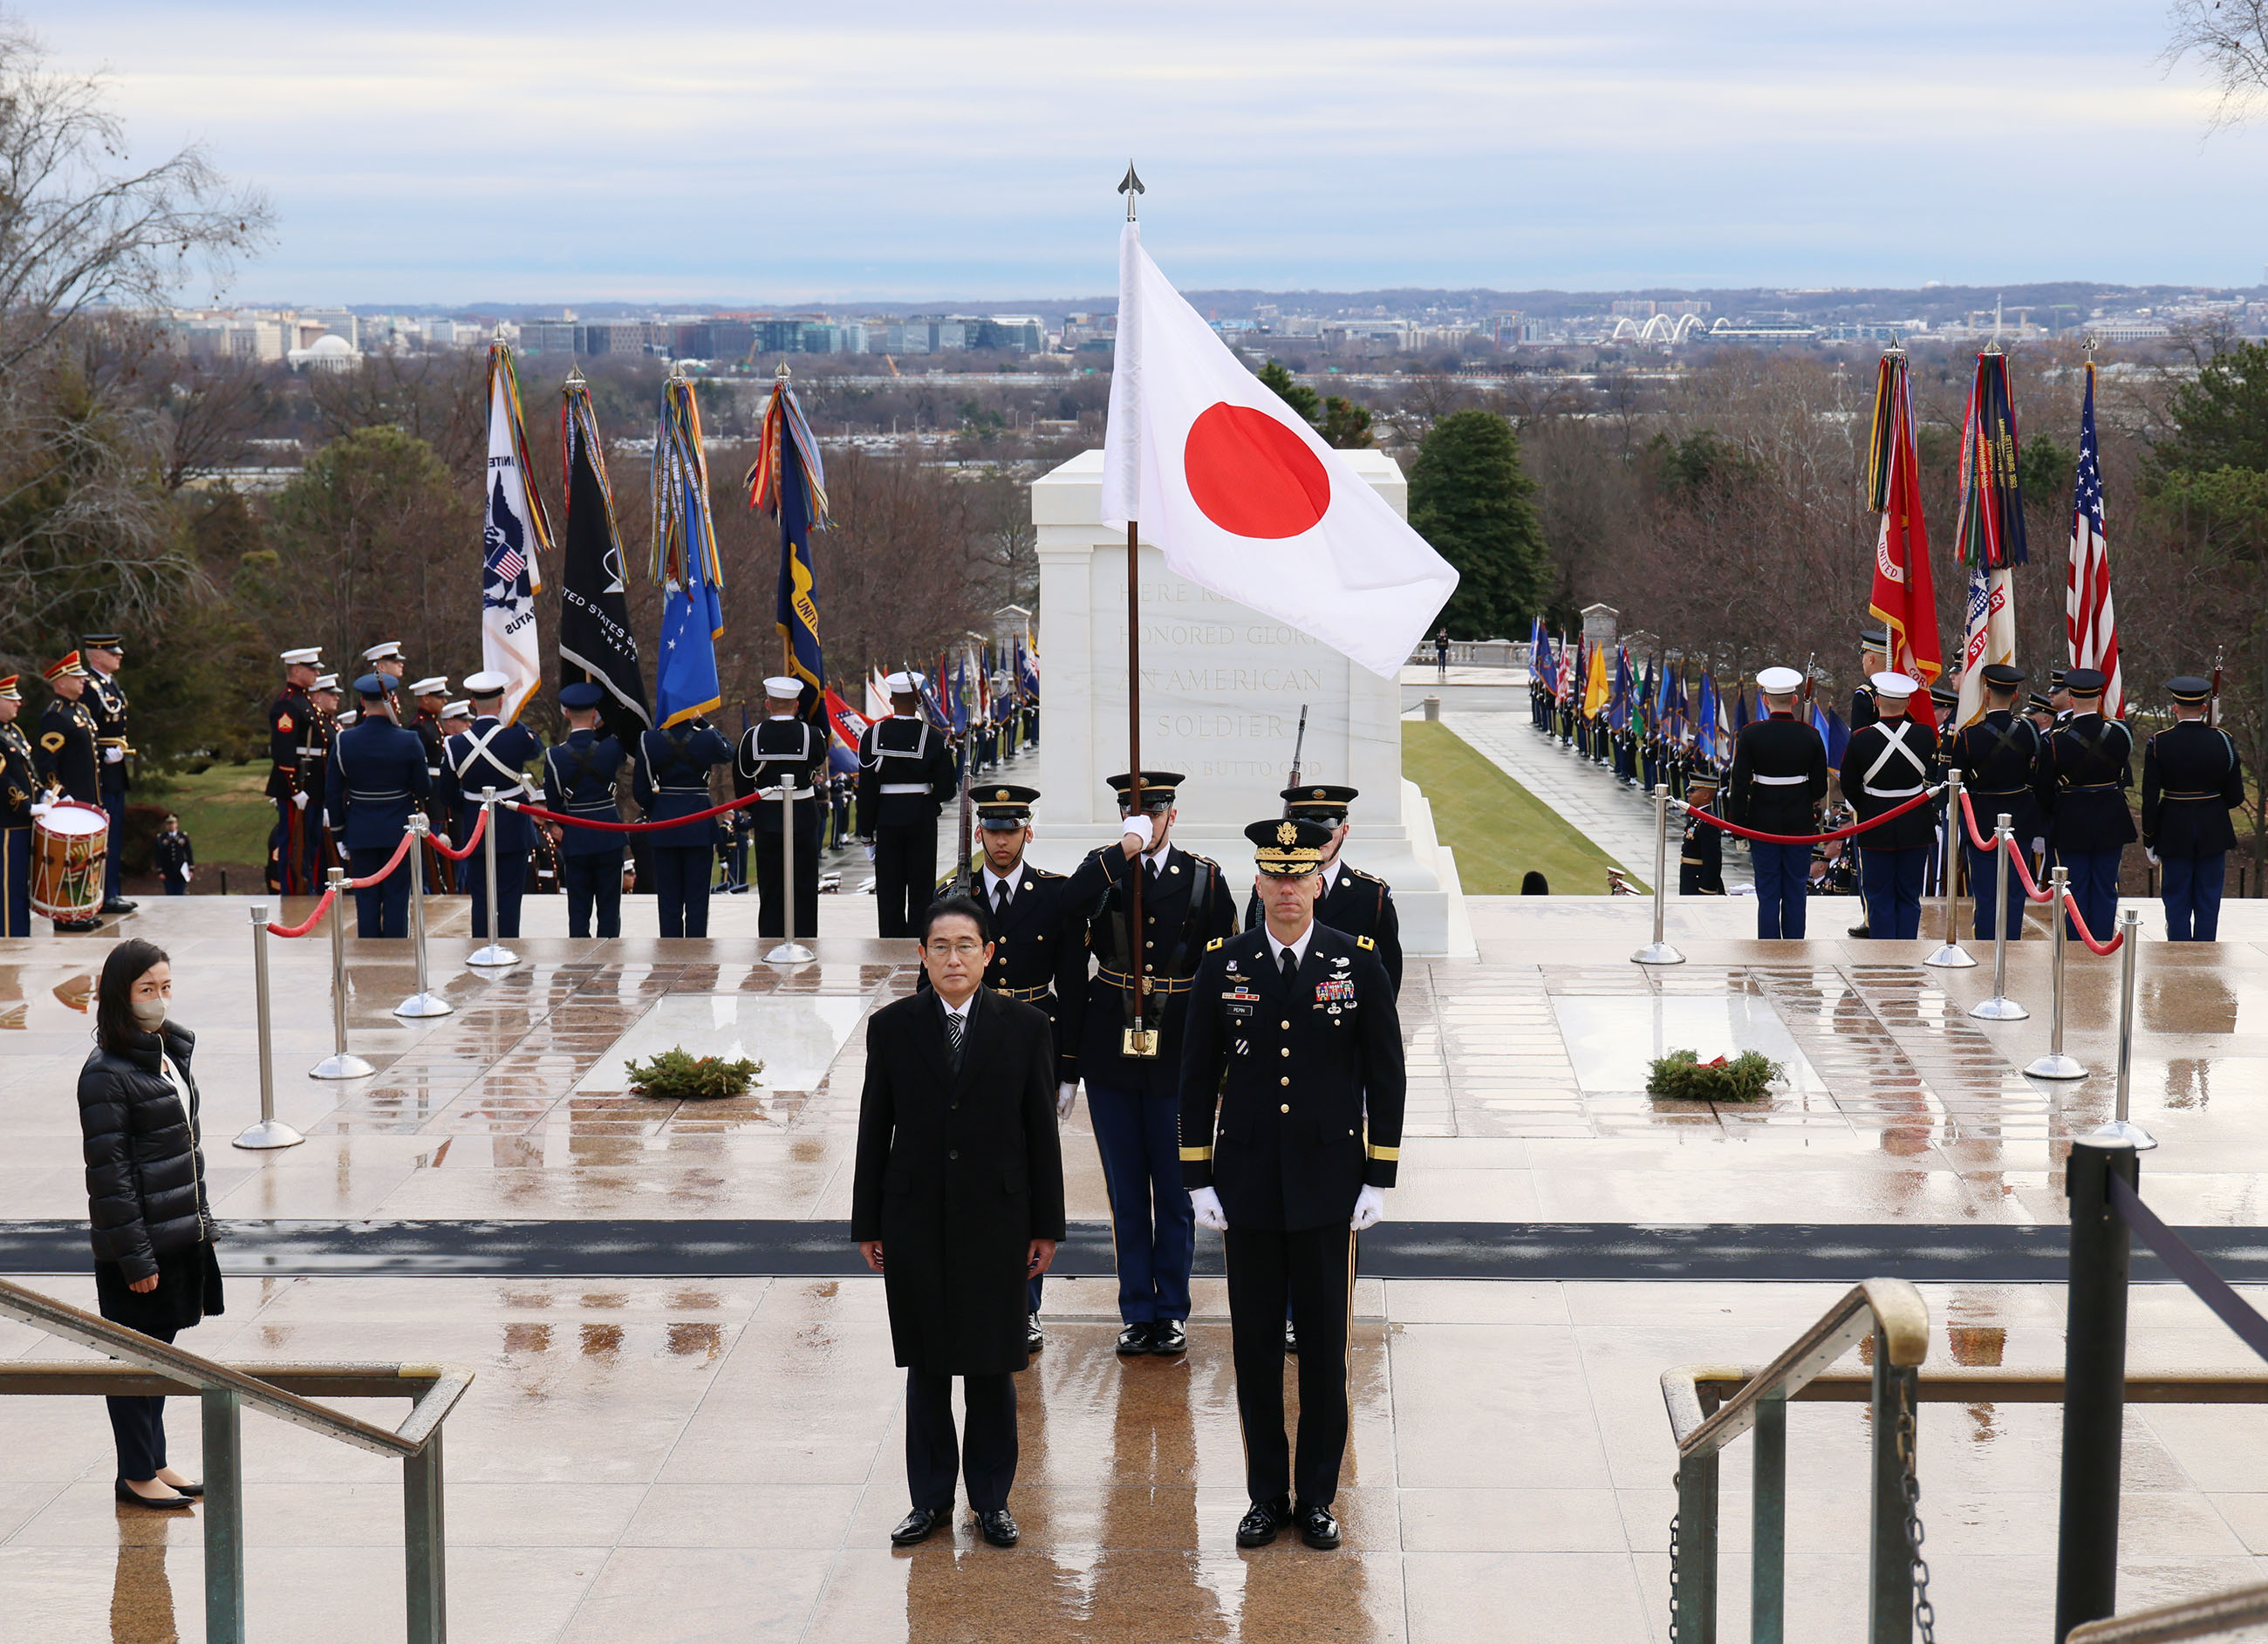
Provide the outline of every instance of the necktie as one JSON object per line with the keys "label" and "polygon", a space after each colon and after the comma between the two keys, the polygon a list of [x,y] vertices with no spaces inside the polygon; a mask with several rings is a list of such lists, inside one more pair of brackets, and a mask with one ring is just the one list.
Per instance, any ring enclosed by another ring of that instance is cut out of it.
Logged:
{"label": "necktie", "polygon": [[1295,981],[1299,961],[1294,950],[1287,946],[1280,950],[1280,967],[1282,977],[1288,987]]}
{"label": "necktie", "polygon": [[993,911],[996,918],[1005,918],[1010,901],[1010,889],[1007,882],[1004,880],[996,883],[994,891]]}
{"label": "necktie", "polygon": [[966,1024],[965,1016],[948,1010],[946,1014],[946,1024],[951,1059],[957,1068],[961,1056]]}

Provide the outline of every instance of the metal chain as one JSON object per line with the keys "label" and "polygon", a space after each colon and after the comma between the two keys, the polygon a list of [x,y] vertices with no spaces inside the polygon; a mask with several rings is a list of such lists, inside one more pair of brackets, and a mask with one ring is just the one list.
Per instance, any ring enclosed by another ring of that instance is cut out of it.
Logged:
{"label": "metal chain", "polygon": [[1916,1460],[1916,1422],[1911,1402],[1911,1384],[1907,1378],[1900,1377],[1896,1444],[1902,1468],[1902,1484],[1905,1504],[1905,1531],[1914,1589],[1913,1613],[1921,1644],[1934,1644],[1934,1609],[1929,1596],[1930,1572],[1922,1550],[1926,1534],[1918,1509],[1919,1493]]}
{"label": "metal chain", "polygon": [[[1670,1618],[1668,1635],[1668,1644],[1676,1644],[1679,1638],[1678,1572],[1680,1514],[1674,1509],[1669,1533],[1669,1591]],[[1673,1486],[1677,1486],[1683,1482],[1679,1475],[1673,1473]]]}

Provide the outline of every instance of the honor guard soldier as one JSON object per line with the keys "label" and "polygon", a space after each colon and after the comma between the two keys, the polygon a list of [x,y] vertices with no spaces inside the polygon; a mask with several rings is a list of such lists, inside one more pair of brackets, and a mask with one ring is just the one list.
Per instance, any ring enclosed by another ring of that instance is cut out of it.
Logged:
{"label": "honor guard soldier", "polygon": [[1849,728],[1853,731],[1880,718],[1879,707],[1869,683],[1874,674],[1887,670],[1889,642],[1887,628],[1871,627],[1860,629],[1859,685],[1853,690],[1848,718]]}
{"label": "honor guard soldier", "polygon": [[460,699],[444,705],[439,713],[438,725],[445,744],[447,738],[470,728],[472,721],[472,708],[469,701]]}
{"label": "honor guard soldier", "polygon": [[2138,837],[2125,794],[2132,782],[2132,738],[2125,726],[2100,715],[2100,700],[2107,683],[2104,674],[2092,669],[2072,669],[2063,680],[2073,710],[2051,734],[2042,764],[2042,785],[2051,810],[2050,837],[2056,862],[2067,868],[2069,891],[2090,934],[2098,941],[2110,941],[2117,912],[2118,876],[2124,846]]}
{"label": "honor guard soldier", "polygon": [[2237,843],[2228,813],[2246,801],[2243,772],[2231,738],[2206,721],[2212,683],[2200,676],[2179,676],[2166,684],[2174,706],[2175,723],[2154,734],[2145,745],[2142,786],[2142,841],[2161,870],[2161,893],[2169,941],[2215,941],[2225,882],[2226,855]]}
{"label": "honor guard soldier", "polygon": [[320,650],[316,648],[299,648],[282,652],[285,682],[269,708],[270,769],[264,792],[276,804],[277,824],[273,857],[279,868],[278,891],[287,894],[309,894],[311,890],[307,870],[310,855],[303,843],[311,827],[320,828],[320,816],[311,821],[305,814],[313,796],[300,786],[300,740],[314,710],[307,694],[319,675]]}
{"label": "honor guard soldier", "polygon": [[114,631],[81,635],[80,653],[89,678],[84,701],[96,723],[97,741],[102,763],[99,783],[102,806],[110,818],[110,848],[107,856],[104,913],[121,914],[134,911],[136,904],[122,896],[122,849],[127,790],[130,785],[127,696],[115,677],[123,662],[123,638]]}
{"label": "honor guard soldier", "polygon": [[[34,770],[50,802],[63,796],[100,809],[100,764],[95,719],[83,698],[88,683],[79,654],[75,650],[57,660],[45,672],[54,694],[43,712],[33,754]],[[58,934],[91,932],[99,927],[99,918],[53,922]],[[114,834],[106,843],[114,853],[119,846]]]}
{"label": "honor guard soldier", "polygon": [[[1087,944],[1098,960],[1082,1016],[1078,1056],[1111,1208],[1123,1325],[1116,1350],[1122,1355],[1185,1352],[1195,1229],[1176,1152],[1181,1032],[1189,983],[1210,942],[1236,930],[1235,906],[1219,864],[1170,845],[1179,773],[1142,772],[1141,814],[1133,814],[1129,774],[1110,777],[1125,823],[1122,841],[1089,854],[1072,877],[1069,896],[1091,914]],[[1141,874],[1139,930],[1131,928],[1130,880]],[[1133,1033],[1138,987],[1142,1037]]]}
{"label": "honor guard soldier", "polygon": [[[1790,667],[1771,667],[1756,676],[1765,716],[1743,725],[1738,734],[1724,810],[1726,819],[1759,832],[1795,837],[1813,833],[1818,807],[1829,792],[1825,745],[1815,730],[1794,717],[1795,701],[1803,676]],[[1800,938],[1806,935],[1811,846],[1757,840],[1751,847],[1757,903],[1757,934],[1760,939]]]}
{"label": "honor guard soldier", "polygon": [[[709,783],[712,768],[734,760],[733,745],[704,719],[699,717],[641,732],[633,760],[633,795],[650,821],[674,820],[714,808]],[[711,882],[720,833],[713,818],[647,833],[646,865],[654,881],[660,936],[706,937]]]}
{"label": "honor guard soldier", "polygon": [[[1181,1068],[1180,1171],[1197,1216],[1224,1236],[1236,1385],[1250,1507],[1235,1532],[1239,1547],[1266,1545],[1283,1527],[1296,1526],[1307,1546],[1325,1550],[1340,1545],[1333,1507],[1348,1429],[1346,1357],[1355,1235],[1381,1219],[1385,1192],[1395,1184],[1407,1083],[1395,989],[1369,938],[1351,936],[1316,921],[1317,882],[1329,830],[1296,816],[1251,826],[1263,926],[1211,943],[1189,992]],[[1285,1437],[1283,1320],[1287,1301],[1300,1344],[1296,1452]]]}
{"label": "honor guard soldier", "polygon": [[[2016,714],[2016,701],[2026,675],[2007,664],[1989,664],[1982,668],[1984,712],[1977,721],[1955,733],[1948,745],[1945,764],[1962,772],[1978,829],[1989,836],[1999,813],[2012,817],[2012,837],[2024,850],[2044,833],[2045,819],[2036,792],[2042,739],[2031,722]],[[2007,903],[1996,913],[1998,868],[1992,851],[1977,849],[1963,823],[1948,811],[1946,826],[1959,828],[1975,909],[1974,935],[1982,942],[1995,938],[1999,917],[2007,917],[2009,940],[2021,939],[2024,895],[2019,878],[2011,871]]]}
{"label": "honor guard soldier", "polygon": [[[545,782],[554,807],[565,814],[606,823],[619,823],[618,778],[627,756],[619,739],[599,730],[600,710],[605,694],[602,687],[587,680],[563,686],[558,699],[570,729],[565,740],[549,748],[544,757]],[[562,826],[557,846],[561,886],[565,895],[570,937],[591,937],[594,908],[598,938],[620,937],[625,835],[608,830]]]}
{"label": "honor guard soldier", "polygon": [[0,937],[24,937],[31,935],[29,899],[30,865],[34,804],[41,802],[42,786],[37,775],[32,745],[16,721],[22,708],[18,675],[0,676]]}
{"label": "honor guard soldier", "polygon": [[872,724],[860,738],[858,824],[874,865],[879,936],[888,937],[911,935],[913,918],[925,907],[936,876],[939,808],[958,796],[957,767],[946,733],[930,725],[920,711],[918,676],[899,672],[885,680],[893,715]]}
{"label": "honor guard soldier", "polygon": [[[1881,717],[1852,735],[1839,771],[1844,795],[1861,823],[1881,816],[1927,791],[1937,769],[1938,739],[1928,715],[1916,719],[1909,708],[1928,700],[1917,683],[1905,674],[1885,671],[1870,680]],[[1935,829],[1935,818],[1927,806],[1921,806],[1855,837],[1859,849],[1860,886],[1867,914],[1867,934],[1874,938],[1910,940],[1918,936],[1923,886]]]}
{"label": "honor guard soldier", "polygon": [[355,723],[358,716],[352,710],[341,714],[342,694],[335,675],[320,674],[308,694],[313,710],[300,742],[301,789],[315,796],[316,807],[310,810],[307,828],[312,856],[311,884],[319,892],[324,884],[324,870],[333,865],[345,865],[342,846],[335,858],[332,849],[337,837],[320,818],[328,813],[320,809],[328,792],[328,776],[331,750],[341,730]]}
{"label": "honor guard soldier", "polygon": [[446,740],[442,791],[453,818],[453,843],[460,848],[469,839],[482,808],[482,789],[493,787],[497,802],[488,825],[494,830],[497,910],[494,934],[488,919],[484,853],[487,841],[461,865],[472,904],[474,936],[492,941],[520,935],[519,916],[534,840],[533,820],[503,802],[529,797],[523,770],[542,750],[533,730],[499,719],[503,696],[512,682],[500,672],[482,672],[463,681],[474,714],[469,728]]}
{"label": "honor guard soldier", "polygon": [[[1683,827],[1679,876],[1680,896],[1726,896],[1722,873],[1722,830],[1709,824],[1694,820],[1689,812]],[[1713,811],[1719,786],[1712,775],[1697,773],[1688,786],[1687,799],[1690,807]]]}
{"label": "honor guard soldier", "polygon": [[[739,798],[764,790],[775,796],[752,805],[761,937],[794,939],[817,936],[822,802],[817,787],[825,777],[829,731],[799,715],[803,681],[784,674],[766,679],[767,717],[744,732],[734,762],[734,792]],[[790,792],[794,816],[792,929],[786,921],[787,895],[782,885],[782,805],[777,795],[784,786]]]}
{"label": "honor guard soldier", "polygon": [[407,725],[410,716],[408,707],[402,701],[402,682],[406,676],[406,661],[400,642],[389,640],[382,642],[365,650],[362,656],[366,672],[380,677],[386,690],[386,700],[397,725]]}
{"label": "honor guard soldier", "polygon": [[[419,738],[389,716],[387,681],[372,672],[355,681],[360,708],[353,723],[336,732],[327,764],[324,807],[329,826],[345,853],[350,877],[363,879],[385,868],[409,829],[411,814],[433,787]],[[355,891],[358,937],[406,937],[411,874],[405,860],[375,885]]]}
{"label": "honor guard soldier", "polygon": [[[1386,881],[1343,862],[1343,845],[1351,831],[1348,812],[1359,790],[1345,785],[1304,784],[1279,791],[1287,815],[1311,820],[1330,830],[1330,838],[1324,847],[1316,918],[1322,923],[1345,935],[1369,937],[1398,994],[1403,970],[1403,957],[1399,939],[1398,914]],[[1257,893],[1248,901],[1243,922],[1248,929],[1259,924],[1263,912]]]}
{"label": "honor guard soldier", "polygon": [[2068,721],[2073,714],[2074,704],[2066,669],[2051,670],[2047,696],[2049,706],[2056,726],[2060,726]]}

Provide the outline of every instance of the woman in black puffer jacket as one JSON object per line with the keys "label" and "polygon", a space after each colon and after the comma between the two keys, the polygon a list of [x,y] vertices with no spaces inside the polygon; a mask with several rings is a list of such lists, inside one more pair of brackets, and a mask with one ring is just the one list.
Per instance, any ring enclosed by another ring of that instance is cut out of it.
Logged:
{"label": "woman in black puffer jacket", "polygon": [[[152,943],[131,939],[114,947],[105,963],[97,995],[96,1046],[82,1069],[77,1091],[84,1139],[99,1306],[102,1317],[166,1342],[224,1307],[198,1130],[199,1096],[189,1070],[195,1037],[166,1016],[172,987],[168,956]],[[162,1398],[111,1398],[107,1400],[117,1446],[116,1499],[136,1507],[184,1508],[203,1489],[166,1466]]]}

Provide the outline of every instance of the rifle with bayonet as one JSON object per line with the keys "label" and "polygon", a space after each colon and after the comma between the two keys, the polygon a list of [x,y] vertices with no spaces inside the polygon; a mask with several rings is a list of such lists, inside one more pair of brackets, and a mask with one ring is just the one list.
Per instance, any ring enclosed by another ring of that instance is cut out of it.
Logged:
{"label": "rifle with bayonet", "polygon": [[[1296,789],[1300,786],[1305,730],[1308,708],[1304,702],[1300,708],[1295,742],[1294,755],[1290,766],[1288,789]],[[1284,815],[1288,818],[1291,813],[1292,802],[1288,799],[1285,802]]]}

